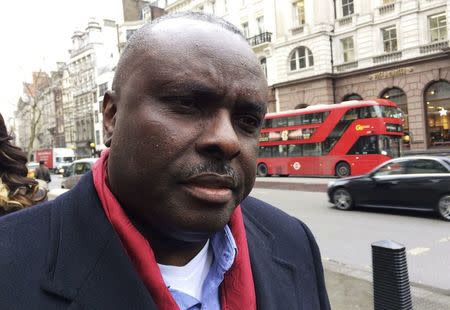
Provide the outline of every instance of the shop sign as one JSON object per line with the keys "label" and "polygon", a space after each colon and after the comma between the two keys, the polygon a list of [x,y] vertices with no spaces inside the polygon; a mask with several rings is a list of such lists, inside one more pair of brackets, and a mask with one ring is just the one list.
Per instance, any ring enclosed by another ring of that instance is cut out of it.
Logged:
{"label": "shop sign", "polygon": [[387,78],[400,76],[405,75],[414,71],[414,68],[412,67],[403,67],[405,68],[401,68],[393,70],[386,71],[382,71],[372,74],[371,74],[368,76],[369,80],[379,80]]}

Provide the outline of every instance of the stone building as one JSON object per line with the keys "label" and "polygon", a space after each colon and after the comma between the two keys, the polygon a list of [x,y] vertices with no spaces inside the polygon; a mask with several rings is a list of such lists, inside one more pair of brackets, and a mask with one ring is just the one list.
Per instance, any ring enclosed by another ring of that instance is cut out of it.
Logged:
{"label": "stone building", "polygon": [[240,28],[255,52],[267,76],[272,99],[268,111],[282,111],[306,105],[340,102],[355,99],[387,98],[396,102],[405,114],[405,134],[404,153],[450,153],[450,61],[449,36],[450,0],[254,0],[229,1],[225,0],[169,0],[154,2],[169,13],[190,10],[202,11],[223,17]]}

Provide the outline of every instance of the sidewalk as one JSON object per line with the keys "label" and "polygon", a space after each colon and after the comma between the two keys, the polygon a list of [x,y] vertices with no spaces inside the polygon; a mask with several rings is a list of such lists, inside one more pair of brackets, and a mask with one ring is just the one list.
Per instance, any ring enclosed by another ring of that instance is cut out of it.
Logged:
{"label": "sidewalk", "polygon": [[255,183],[255,188],[279,189],[286,190],[298,190],[302,191],[323,192],[327,192],[327,184],[331,181],[335,180],[335,178],[309,177],[257,177]]}
{"label": "sidewalk", "polygon": [[[325,276],[326,284],[331,305],[333,310],[354,310],[365,309],[363,310],[373,309],[373,299],[372,276],[371,271],[365,270],[360,270],[329,260],[324,260],[323,264],[325,271]],[[445,310],[450,309],[450,292],[442,292],[441,290],[429,288],[421,288],[411,283],[411,292],[414,310]]]}

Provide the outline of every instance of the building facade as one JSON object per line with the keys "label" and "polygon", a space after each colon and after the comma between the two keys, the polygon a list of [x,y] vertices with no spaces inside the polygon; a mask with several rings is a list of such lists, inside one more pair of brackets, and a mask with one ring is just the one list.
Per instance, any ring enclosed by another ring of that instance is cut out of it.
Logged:
{"label": "building facade", "polygon": [[92,156],[92,143],[95,143],[95,133],[94,129],[95,117],[95,108],[98,104],[98,70],[109,66],[117,60],[118,55],[117,27],[115,22],[110,20],[103,20],[101,23],[95,20],[90,20],[84,32],[80,31],[75,31],[72,37],[73,48],[70,50],[69,73],[73,106],[74,134],[75,132],[74,143],[77,157],[87,157]]}
{"label": "building facade", "polygon": [[314,104],[335,103],[355,99],[387,98],[396,102],[405,114],[404,154],[415,153],[450,153],[450,53],[449,49],[450,17],[450,0],[255,0],[230,1],[226,0],[168,0],[155,2],[169,13],[190,10],[202,11],[223,17],[241,29],[257,56],[267,77],[272,98],[268,111],[281,111]]}

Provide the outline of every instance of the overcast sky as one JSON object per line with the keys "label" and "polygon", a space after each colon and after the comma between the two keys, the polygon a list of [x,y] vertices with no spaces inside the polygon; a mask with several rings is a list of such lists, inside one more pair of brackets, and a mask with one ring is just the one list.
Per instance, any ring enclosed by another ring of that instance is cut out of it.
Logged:
{"label": "overcast sky", "polygon": [[0,38],[1,42],[0,55],[0,83],[1,87],[0,100],[0,111],[6,120],[13,115],[14,109],[22,90],[22,81],[31,81],[31,72],[42,67],[46,70],[54,69],[56,61],[68,61],[68,50],[71,46],[71,36],[74,30],[84,30],[90,17],[114,19],[119,22],[123,21],[122,12],[122,0],[22,0],[20,1],[5,1],[1,4],[0,13]]}

